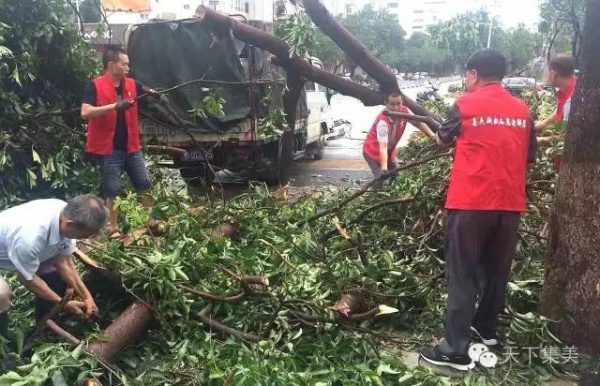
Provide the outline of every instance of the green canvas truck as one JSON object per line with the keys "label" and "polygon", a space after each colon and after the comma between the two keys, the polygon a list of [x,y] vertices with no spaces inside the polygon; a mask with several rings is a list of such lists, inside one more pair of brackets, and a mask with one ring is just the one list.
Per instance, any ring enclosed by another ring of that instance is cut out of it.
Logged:
{"label": "green canvas truck", "polygon": [[[295,131],[287,130],[281,119],[286,78],[285,71],[270,62],[270,53],[232,38],[217,38],[205,31],[197,20],[188,19],[175,21],[161,21],[129,26],[125,34],[126,50],[129,56],[131,76],[143,84],[160,91],[173,88],[164,94],[167,98],[159,103],[150,103],[140,108],[140,124],[143,143],[147,145],[168,146],[185,150],[182,157],[174,157],[173,164],[188,183],[209,183],[217,170],[228,170],[251,179],[278,182],[286,182],[292,160],[304,156],[321,159],[324,149],[324,135],[331,130],[332,122],[325,88],[307,81],[297,106]],[[217,114],[209,107],[218,99],[224,100],[221,112]],[[256,27],[263,27],[260,22],[249,22]],[[272,122],[280,122],[279,127],[273,127]],[[320,62],[316,59],[312,64],[319,66]]]}

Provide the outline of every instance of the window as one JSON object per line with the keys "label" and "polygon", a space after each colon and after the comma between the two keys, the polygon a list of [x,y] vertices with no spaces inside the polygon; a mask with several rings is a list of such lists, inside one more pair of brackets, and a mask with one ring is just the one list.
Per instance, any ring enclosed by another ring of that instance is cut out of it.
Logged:
{"label": "window", "polygon": [[149,18],[149,14],[145,13],[141,13],[143,14],[140,14],[141,19],[144,20],[148,20]]}
{"label": "window", "polygon": [[424,12],[424,10],[414,10],[413,13],[418,14],[423,14]]}
{"label": "window", "polygon": [[419,25],[417,26],[413,26],[413,30],[416,31],[421,31],[425,28],[423,26]]}
{"label": "window", "polygon": [[219,5],[220,1],[218,0],[209,0],[209,7],[213,9],[213,10],[217,10],[217,8]]}
{"label": "window", "polygon": [[234,7],[235,11],[242,12],[244,12],[245,8],[243,2],[244,4],[243,0],[234,0]]}
{"label": "window", "polygon": [[394,2],[395,3],[388,3],[388,8],[398,8],[398,3]]}
{"label": "window", "polygon": [[184,10],[189,10],[190,9],[190,5],[189,4],[185,4],[183,7]]}

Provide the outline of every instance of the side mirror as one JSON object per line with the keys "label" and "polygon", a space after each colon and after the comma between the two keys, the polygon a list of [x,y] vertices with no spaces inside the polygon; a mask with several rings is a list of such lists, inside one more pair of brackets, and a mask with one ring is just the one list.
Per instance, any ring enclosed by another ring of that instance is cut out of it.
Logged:
{"label": "side mirror", "polygon": [[326,96],[327,102],[330,106],[331,103],[331,99],[335,92],[333,89],[327,88],[326,89]]}

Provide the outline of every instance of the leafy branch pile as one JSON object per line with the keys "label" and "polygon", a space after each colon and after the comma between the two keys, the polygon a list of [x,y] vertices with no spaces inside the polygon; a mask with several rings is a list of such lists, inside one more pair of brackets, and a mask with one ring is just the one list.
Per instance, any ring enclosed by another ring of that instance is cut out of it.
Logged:
{"label": "leafy branch pile", "polygon": [[2,192],[0,206],[42,195],[63,195],[67,192],[90,190],[94,185],[91,181],[92,167],[83,167],[84,129],[77,110],[71,113],[55,113],[61,110],[68,110],[79,107],[80,97],[96,66],[95,55],[77,33],[73,25],[68,23],[68,8],[62,0],[39,1],[25,0],[20,2],[6,1],[0,3],[0,114],[2,125],[0,132],[0,188]]}
{"label": "leafy branch pile", "polygon": [[[494,370],[477,370],[467,377],[442,377],[422,367],[410,368],[401,361],[403,352],[417,350],[442,336],[447,287],[444,277],[443,244],[444,216],[443,206],[451,159],[445,156],[404,172],[381,193],[366,192],[338,209],[338,204],[353,192],[345,190],[329,190],[303,194],[294,204],[279,200],[280,195],[261,185],[225,203],[206,202],[198,209],[180,192],[169,191],[164,175],[155,215],[170,220],[170,229],[165,239],[140,238],[135,246],[123,247],[115,243],[91,255],[121,277],[129,299],[98,296],[104,319],[110,319],[135,297],[149,302],[155,310],[156,323],[138,345],[125,351],[119,362],[119,378],[109,371],[112,384],[243,385],[451,385],[539,384],[551,375],[564,375],[574,370],[575,363],[558,363],[543,356],[528,358],[531,347],[539,347],[538,352],[566,352],[567,348],[551,332],[552,322],[535,313],[543,283],[546,220],[552,202],[555,176],[551,161],[558,148],[551,147],[543,152],[530,176],[531,203],[522,220],[520,237],[507,298],[508,314],[503,316],[503,330],[514,349],[509,361]],[[0,378],[0,385],[18,380],[29,385],[41,384],[44,378],[65,379],[67,384],[76,384],[78,377],[107,373],[100,364],[80,349],[74,354],[62,344],[51,349],[43,345],[37,348],[30,363]],[[437,153],[428,140],[418,135],[400,154],[404,165]],[[140,215],[133,195],[120,201],[129,219]],[[310,222],[304,221],[322,209],[337,209]],[[97,330],[78,331],[89,339],[98,337]],[[26,313],[13,325],[27,328]],[[19,297],[17,309],[26,309],[25,300]],[[53,365],[40,366],[40,360]]]}

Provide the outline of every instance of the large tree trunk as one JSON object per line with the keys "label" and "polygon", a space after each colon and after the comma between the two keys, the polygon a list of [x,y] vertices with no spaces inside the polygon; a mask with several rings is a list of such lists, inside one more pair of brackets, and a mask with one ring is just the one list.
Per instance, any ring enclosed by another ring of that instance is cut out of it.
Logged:
{"label": "large tree trunk", "polygon": [[292,59],[289,55],[289,48],[286,43],[271,34],[238,21],[201,5],[196,9],[196,17],[209,31],[213,31],[222,36],[232,33],[236,38],[272,53],[276,59],[275,63],[290,72],[295,72],[295,76],[300,76],[337,91],[344,95],[355,97],[367,106],[382,105],[384,100],[384,94],[374,91],[355,82],[349,81],[336,75],[313,66],[307,61],[303,59]]}
{"label": "large tree trunk", "polygon": [[351,32],[338,22],[334,17],[319,0],[304,0],[304,4],[306,12],[314,23],[328,36],[359,66],[379,83],[383,92],[399,91],[396,77],[383,62],[372,53],[353,36]]}
{"label": "large tree trunk", "polygon": [[594,23],[600,16],[600,0],[587,0],[587,9],[585,18],[581,64],[582,73],[572,100],[572,108],[565,141],[565,146],[556,193],[554,210],[551,219],[551,234],[545,272],[545,291],[542,301],[542,310],[551,317],[561,317],[565,309],[574,315],[575,324],[564,322],[560,327],[559,335],[570,345],[576,345],[580,351],[600,355],[600,169],[600,31]]}
{"label": "large tree trunk", "polygon": [[[376,80],[384,94],[395,91],[400,91],[396,77],[384,62],[379,59],[354,37],[351,32],[342,25],[334,17],[319,0],[304,0],[304,5],[307,13],[313,22],[343,50],[354,63]],[[416,102],[409,98],[403,94],[403,98],[407,107],[417,115],[429,116],[440,123],[442,119],[438,116],[429,112]]]}

